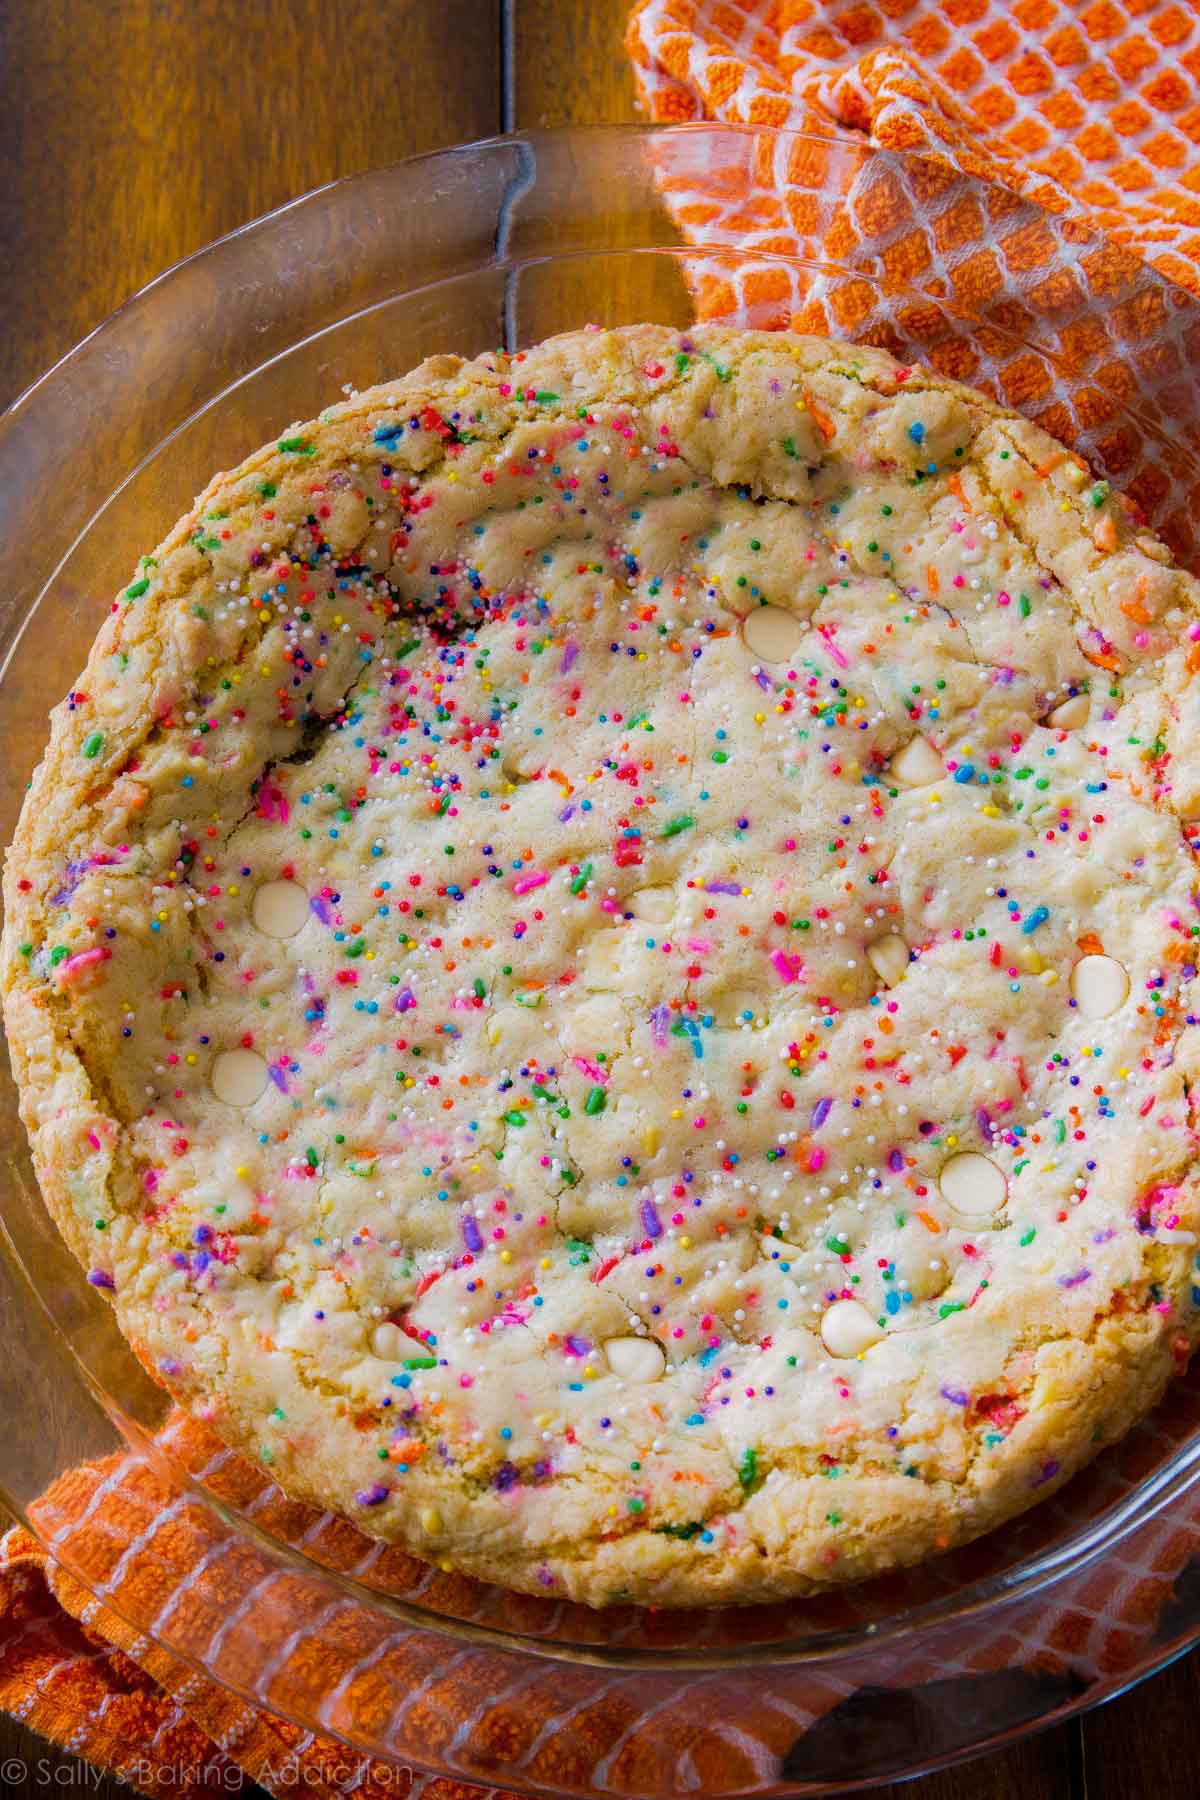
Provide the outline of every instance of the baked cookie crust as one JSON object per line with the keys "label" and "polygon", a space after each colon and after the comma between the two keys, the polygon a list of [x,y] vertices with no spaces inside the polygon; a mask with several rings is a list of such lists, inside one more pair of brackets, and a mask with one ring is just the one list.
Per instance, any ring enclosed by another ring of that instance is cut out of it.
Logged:
{"label": "baked cookie crust", "polygon": [[1193,1113],[1200,622],[1196,583],[1073,454],[991,399],[872,349],[786,335],[647,327],[568,334],[517,356],[439,357],[296,426],[210,486],[118,595],[33,782],[5,868],[4,1016],[40,1182],[56,1221],[148,1368],[285,1487],[433,1560],[523,1589],[586,1601],[694,1605],[797,1595],[915,1561],[975,1536],[1050,1493],[1150,1407],[1198,1337]]}

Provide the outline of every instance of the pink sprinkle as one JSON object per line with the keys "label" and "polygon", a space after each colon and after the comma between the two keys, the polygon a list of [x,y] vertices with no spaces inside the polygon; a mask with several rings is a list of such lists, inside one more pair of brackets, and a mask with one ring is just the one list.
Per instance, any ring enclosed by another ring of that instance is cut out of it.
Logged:
{"label": "pink sprinkle", "polygon": [[828,630],[821,629],[822,636],[833,659],[839,667],[846,668],[850,666],[849,661],[837,646]]}
{"label": "pink sprinkle", "polygon": [[98,946],[79,952],[63,961],[57,968],[56,979],[60,988],[71,985],[87,972],[110,959],[112,952],[107,946]]}
{"label": "pink sprinkle", "polygon": [[534,871],[528,874],[519,876],[511,885],[511,890],[514,895],[521,896],[542,886],[549,882],[550,876],[548,872],[542,871]]}
{"label": "pink sprinkle", "polygon": [[804,965],[802,959],[791,955],[782,949],[778,949],[771,954],[772,963],[782,982],[786,984],[798,980],[803,972]]}
{"label": "pink sprinkle", "polygon": [[572,1060],[575,1066],[591,1080],[602,1085],[606,1085],[609,1079],[608,1073],[595,1063],[581,1056],[574,1056]]}
{"label": "pink sprinkle", "polygon": [[278,820],[286,824],[290,815],[290,807],[282,790],[276,783],[269,781],[263,784],[259,791],[256,810],[258,815],[268,820]]}

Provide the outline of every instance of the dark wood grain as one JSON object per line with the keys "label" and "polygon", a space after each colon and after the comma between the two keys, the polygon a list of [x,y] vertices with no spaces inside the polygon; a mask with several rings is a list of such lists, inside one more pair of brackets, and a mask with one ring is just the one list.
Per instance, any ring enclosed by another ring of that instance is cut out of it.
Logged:
{"label": "dark wood grain", "polygon": [[560,0],[513,0],[509,10],[512,57],[511,126],[530,128],[619,121],[636,118],[634,76],[622,46],[631,0],[589,0],[576,6]]}
{"label": "dark wood grain", "polygon": [[0,0],[0,237],[9,274],[0,286],[0,404],[5,404],[135,290],[181,257],[258,214],[328,180],[456,141],[491,135],[500,128],[500,0],[80,0]]}
{"label": "dark wood grain", "polygon": [[[634,85],[621,45],[629,0],[194,0],[0,0],[0,243],[10,275],[0,287],[0,405],[7,401],[145,281],[212,238],[322,182],[415,153],[514,126],[547,126],[635,118]],[[1047,1732],[993,1757],[905,1785],[871,1789],[872,1800],[1191,1800],[1200,1786],[1200,1660],[1192,1656],[1086,1720]],[[39,1800],[51,1792],[81,1792],[111,1800],[127,1793],[0,1716],[0,1791],[6,1800]]]}
{"label": "dark wood grain", "polygon": [[1087,1716],[1082,1723],[1081,1770],[1085,1800],[1194,1800],[1200,1788],[1200,1654],[1193,1651],[1147,1682]]}

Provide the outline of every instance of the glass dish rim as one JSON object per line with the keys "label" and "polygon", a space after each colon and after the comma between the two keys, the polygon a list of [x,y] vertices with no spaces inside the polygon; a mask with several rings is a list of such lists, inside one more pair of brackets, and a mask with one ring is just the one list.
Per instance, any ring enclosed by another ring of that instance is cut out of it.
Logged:
{"label": "glass dish rim", "polygon": [[[1057,1543],[1018,1562],[1012,1570],[978,1578],[937,1599],[904,1611],[896,1621],[867,1624],[724,1650],[627,1648],[538,1638],[437,1612],[373,1590],[263,1533],[256,1534],[273,1555],[335,1584],[359,1603],[390,1614],[419,1629],[471,1640],[539,1660],[581,1662],[629,1670],[670,1667],[712,1669],[731,1666],[835,1662],[860,1647],[879,1648],[1022,1598],[1086,1566],[1195,1485],[1200,1476],[1199,1431],[1123,1497]],[[937,152],[889,150],[847,130],[809,131],[764,125],[690,121],[671,125],[650,121],[518,130],[430,151],[318,185],[200,247],[144,284],[20,393],[0,414],[0,429],[16,423],[37,394],[97,350],[110,327],[189,267],[238,239],[251,239],[297,210],[333,193],[438,162],[444,165],[507,148],[582,139],[639,142],[690,137],[753,143],[760,140],[840,146],[906,163],[935,163]],[[402,290],[405,294],[426,293],[489,268],[504,272],[600,257],[662,257],[680,263],[690,257],[735,258],[735,246],[684,242],[596,247],[511,256],[506,253],[507,222],[503,220],[487,260]],[[0,1231],[3,1253],[32,1294],[87,1388],[143,1442],[149,1434],[91,1376],[72,1341],[53,1316],[5,1228]],[[145,457],[145,461],[233,389],[296,347],[291,345],[227,382],[164,433]],[[817,271],[844,271],[846,265],[752,247],[751,260]],[[172,1464],[193,1494],[242,1529],[251,1524]],[[386,300],[348,309],[338,319],[295,341],[302,344],[386,304]],[[137,462],[78,533],[77,543],[143,462]],[[1009,327],[988,326],[1017,343],[1025,341]],[[1054,363],[1057,354],[1034,342],[1038,353]],[[969,328],[971,314],[948,309]],[[1137,419],[1137,412],[1114,401],[1124,415]],[[859,271],[875,287],[879,276]],[[37,599],[56,578],[52,572]],[[21,621],[13,651],[25,630]]]}

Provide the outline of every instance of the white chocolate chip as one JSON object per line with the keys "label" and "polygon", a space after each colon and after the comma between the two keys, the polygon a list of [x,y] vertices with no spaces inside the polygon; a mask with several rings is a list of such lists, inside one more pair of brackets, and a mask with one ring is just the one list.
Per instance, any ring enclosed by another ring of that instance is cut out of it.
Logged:
{"label": "white chocolate chip", "polygon": [[211,1090],[217,1099],[229,1105],[242,1108],[250,1106],[261,1096],[267,1085],[268,1069],[266,1062],[259,1054],[251,1050],[240,1048],[218,1054],[214,1060],[210,1075]]}
{"label": "white chocolate chip", "polygon": [[1115,959],[1103,954],[1084,955],[1074,966],[1071,975],[1071,990],[1079,1011],[1085,1018],[1098,1019],[1110,1015],[1124,1003],[1130,988],[1130,977],[1123,965]]}
{"label": "white chocolate chip", "polygon": [[802,622],[795,614],[773,604],[757,608],[747,615],[743,624],[743,635],[746,646],[754,656],[767,663],[776,664],[785,662],[791,658],[801,643],[804,629]]}
{"label": "white chocolate chip", "polygon": [[892,934],[879,939],[867,946],[866,955],[874,970],[887,987],[893,987],[905,976],[909,963],[909,947],[903,937],[898,934]]}
{"label": "white chocolate chip", "polygon": [[376,1356],[385,1361],[399,1361],[405,1342],[404,1335],[394,1323],[384,1322],[375,1327],[371,1336],[371,1347]]}
{"label": "white chocolate chip", "polygon": [[666,1358],[662,1347],[653,1340],[630,1336],[609,1340],[603,1347],[611,1371],[622,1379],[642,1385],[658,1381],[664,1373]]}
{"label": "white chocolate chip", "polygon": [[946,774],[943,760],[926,738],[917,734],[891,760],[889,771],[892,781],[902,786],[917,787],[928,785],[942,778]]}
{"label": "white chocolate chip", "polygon": [[1048,716],[1047,723],[1056,728],[1066,730],[1077,729],[1086,723],[1090,715],[1090,696],[1082,693],[1071,697],[1054,708]]}
{"label": "white chocolate chip", "polygon": [[859,1356],[884,1337],[884,1331],[863,1305],[856,1300],[840,1300],[833,1303],[823,1315],[820,1327],[821,1336],[827,1350],[835,1357],[846,1358]]}
{"label": "white chocolate chip", "polygon": [[997,1211],[1004,1205],[1007,1195],[1007,1180],[1001,1168],[987,1156],[976,1152],[965,1152],[950,1158],[943,1166],[937,1179],[943,1199],[957,1212],[969,1215],[980,1215]]}
{"label": "white chocolate chip", "polygon": [[303,887],[291,880],[278,880],[265,883],[256,890],[252,903],[251,916],[256,927],[267,935],[279,939],[291,938],[300,930],[309,917],[309,902],[307,893]]}

